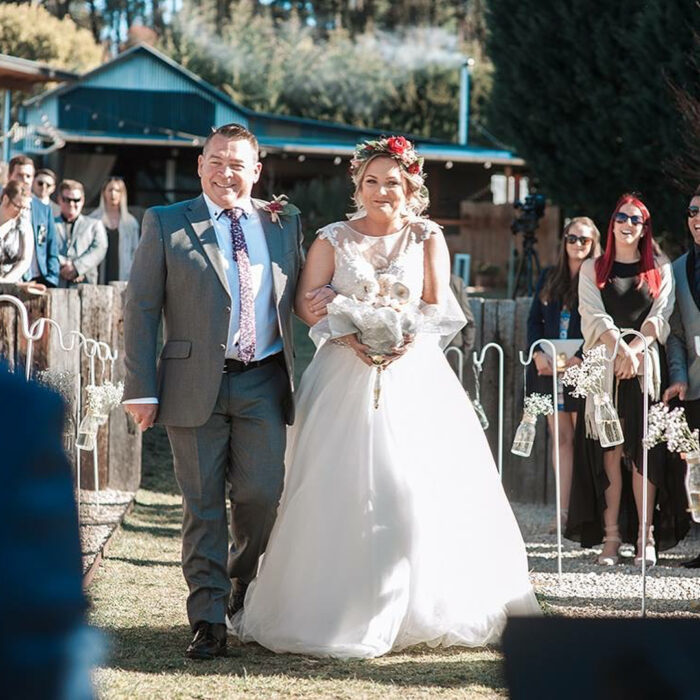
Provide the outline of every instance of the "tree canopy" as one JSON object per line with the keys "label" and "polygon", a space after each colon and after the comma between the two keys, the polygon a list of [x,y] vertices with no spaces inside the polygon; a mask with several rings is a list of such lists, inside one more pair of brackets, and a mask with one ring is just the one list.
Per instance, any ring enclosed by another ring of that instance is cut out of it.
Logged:
{"label": "tree canopy", "polygon": [[626,191],[640,191],[652,212],[654,228],[679,238],[684,235],[683,206],[687,193],[678,189],[672,163],[683,147],[684,125],[669,85],[697,95],[700,88],[691,68],[692,54],[696,48],[692,29],[700,18],[700,9],[694,0],[670,0],[645,4],[630,0],[590,0],[585,3],[562,3],[555,0],[490,0],[487,18],[489,34],[487,49],[494,66],[494,80],[489,107],[490,125],[527,160],[539,182],[541,191],[561,205],[568,215],[588,214],[605,226],[618,196]]}

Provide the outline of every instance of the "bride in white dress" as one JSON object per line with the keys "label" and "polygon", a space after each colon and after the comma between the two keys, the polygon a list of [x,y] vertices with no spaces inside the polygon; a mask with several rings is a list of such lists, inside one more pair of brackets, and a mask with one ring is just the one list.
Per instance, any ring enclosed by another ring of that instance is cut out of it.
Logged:
{"label": "bride in white dress", "polygon": [[[254,641],[274,651],[349,658],[374,657],[415,644],[478,646],[499,641],[508,614],[541,614],[529,581],[525,546],[499,479],[484,433],[467,397],[440,350],[437,334],[419,333],[414,340],[386,360],[379,403],[375,409],[375,366],[355,334],[322,343],[302,379],[297,398],[297,419],[288,436],[285,486],[273,532],[255,579],[247,590],[244,607],[233,619],[233,629],[243,642]],[[449,255],[440,227],[419,216],[427,204],[421,161],[405,139],[394,137],[358,145],[351,169],[359,216],[323,228],[310,250],[296,298],[300,311],[306,291],[330,283],[339,295],[360,297],[387,270],[409,288],[411,299],[437,305],[448,318],[457,304],[449,290]],[[301,311],[302,319],[312,324],[318,319]]]}

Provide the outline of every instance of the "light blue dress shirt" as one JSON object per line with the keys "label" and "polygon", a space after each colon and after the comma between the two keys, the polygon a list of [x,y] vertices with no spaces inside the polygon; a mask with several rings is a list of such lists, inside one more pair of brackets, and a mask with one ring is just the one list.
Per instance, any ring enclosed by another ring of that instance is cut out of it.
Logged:
{"label": "light blue dress shirt", "polygon": [[[251,200],[238,204],[244,213],[239,220],[245,237],[250,262],[254,297],[256,341],[255,361],[282,351],[283,347],[275,306],[271,265],[265,234],[261,220]],[[229,219],[223,215],[223,209],[217,205],[205,193],[204,198],[212,220],[232,300],[229,328],[225,358],[238,359],[238,351],[240,312],[238,267],[234,258]]]}

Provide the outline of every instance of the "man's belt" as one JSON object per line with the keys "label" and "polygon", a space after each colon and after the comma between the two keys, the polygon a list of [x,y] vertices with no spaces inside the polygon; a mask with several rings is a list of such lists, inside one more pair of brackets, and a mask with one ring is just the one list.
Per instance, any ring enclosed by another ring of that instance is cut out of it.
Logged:
{"label": "man's belt", "polygon": [[275,361],[281,362],[283,354],[280,352],[263,358],[259,360],[255,360],[248,363],[247,364],[239,360],[233,359],[225,359],[223,373],[235,373],[242,372],[259,367],[268,363]]}

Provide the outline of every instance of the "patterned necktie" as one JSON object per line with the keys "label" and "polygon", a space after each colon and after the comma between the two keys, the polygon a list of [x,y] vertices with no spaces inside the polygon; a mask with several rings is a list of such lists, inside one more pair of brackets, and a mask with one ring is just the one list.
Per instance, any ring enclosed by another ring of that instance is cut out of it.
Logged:
{"label": "patterned necktie", "polygon": [[247,364],[252,361],[255,355],[256,343],[254,298],[251,267],[246,243],[240,220],[243,210],[238,208],[224,210],[223,214],[229,219],[231,236],[233,247],[233,254],[238,267],[240,308],[239,329],[239,341],[238,354],[241,361]]}

